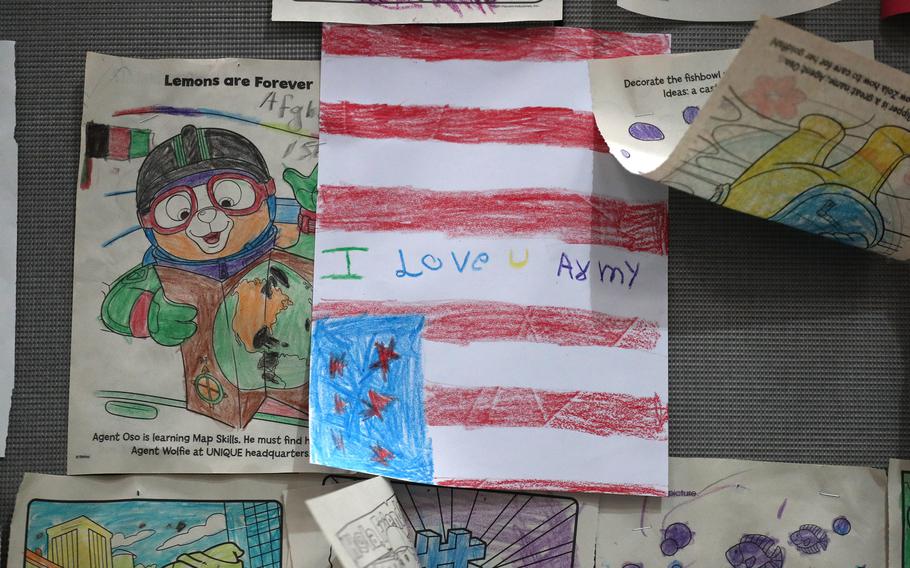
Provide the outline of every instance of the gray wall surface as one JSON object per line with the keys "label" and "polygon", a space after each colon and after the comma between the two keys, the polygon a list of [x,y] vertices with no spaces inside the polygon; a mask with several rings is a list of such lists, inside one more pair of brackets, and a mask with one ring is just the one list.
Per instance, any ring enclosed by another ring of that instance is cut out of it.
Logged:
{"label": "gray wall surface", "polygon": [[[910,457],[910,264],[902,264],[726,210],[674,191],[670,200],[670,451],[675,455],[885,466],[889,457]],[[6,457],[0,460],[0,526],[7,527],[23,471],[64,474],[71,325],[73,226],[78,164],[84,55],[87,50],[134,57],[232,57],[317,59],[321,48],[318,24],[271,23],[269,0],[116,1],[0,0],[0,38],[17,41],[17,138],[19,145],[19,221],[15,388]],[[681,52],[738,47],[751,25],[668,22],[625,12],[611,0],[565,0],[565,25],[624,31],[673,33],[673,51]],[[843,0],[833,5],[786,20],[835,41],[875,39],[877,59],[910,73],[910,18],[879,23],[878,0]]]}

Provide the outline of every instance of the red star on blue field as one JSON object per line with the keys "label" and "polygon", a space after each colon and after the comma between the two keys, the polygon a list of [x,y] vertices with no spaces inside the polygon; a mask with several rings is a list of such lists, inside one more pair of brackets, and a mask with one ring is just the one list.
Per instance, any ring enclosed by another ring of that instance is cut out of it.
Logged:
{"label": "red star on blue field", "polygon": [[374,454],[373,461],[374,461],[383,465],[388,465],[388,461],[393,458],[394,458],[394,454],[388,450],[378,445],[374,445],[372,449]]}
{"label": "red star on blue field", "polygon": [[329,373],[331,378],[335,378],[337,376],[343,376],[346,363],[343,355],[339,356],[332,355],[330,358],[329,369]]}
{"label": "red star on blue field", "polygon": [[422,401],[423,378],[420,351],[423,317],[411,315],[393,316],[360,316],[349,318],[330,318],[320,321],[314,330],[312,355],[311,401],[313,420],[311,428],[316,452],[320,452],[323,461],[346,465],[349,469],[398,477],[411,476],[426,482],[432,481],[432,449],[428,443]]}
{"label": "red star on blue field", "polygon": [[367,408],[363,412],[364,420],[374,417],[383,420],[382,412],[395,398],[380,394],[371,389],[368,392],[369,401],[365,400],[363,401]]}
{"label": "red star on blue field", "polygon": [[395,350],[395,340],[393,336],[389,342],[388,346],[378,341],[374,343],[377,351],[378,360],[369,365],[371,369],[380,369],[384,380],[387,380],[387,376],[389,369],[389,365],[391,361],[399,359],[400,355]]}
{"label": "red star on blue field", "polygon": [[339,394],[335,394],[335,406],[334,406],[336,414],[344,414],[347,404],[344,400]]}

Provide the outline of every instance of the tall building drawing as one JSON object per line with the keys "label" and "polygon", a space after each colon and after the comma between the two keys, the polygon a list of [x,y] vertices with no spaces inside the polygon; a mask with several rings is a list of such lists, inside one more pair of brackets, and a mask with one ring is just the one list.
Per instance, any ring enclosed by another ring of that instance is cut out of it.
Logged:
{"label": "tall building drawing", "polygon": [[281,505],[275,501],[258,501],[254,502],[230,502],[225,504],[228,539],[247,552],[245,565],[249,568],[280,568],[282,552],[281,548],[282,522],[282,514]]}
{"label": "tall building drawing", "polygon": [[110,544],[112,533],[87,517],[81,516],[47,529],[48,546],[47,557],[50,561],[64,568],[113,568],[112,550]]}
{"label": "tall building drawing", "polygon": [[120,551],[113,554],[112,560],[113,562],[113,568],[134,568],[135,562],[135,555],[130,552],[124,551]]}

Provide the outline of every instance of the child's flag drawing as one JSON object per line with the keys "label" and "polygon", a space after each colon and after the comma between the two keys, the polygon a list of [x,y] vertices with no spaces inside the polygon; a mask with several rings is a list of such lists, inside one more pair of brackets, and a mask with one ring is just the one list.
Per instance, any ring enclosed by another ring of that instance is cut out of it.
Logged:
{"label": "child's flag drawing", "polygon": [[321,106],[321,154],[310,397],[312,462],[413,481],[465,487],[607,492],[663,495],[667,486],[667,204],[665,188],[629,174],[616,164],[594,123],[586,59],[667,52],[670,38],[663,35],[632,35],[567,28],[512,30],[325,26]]}

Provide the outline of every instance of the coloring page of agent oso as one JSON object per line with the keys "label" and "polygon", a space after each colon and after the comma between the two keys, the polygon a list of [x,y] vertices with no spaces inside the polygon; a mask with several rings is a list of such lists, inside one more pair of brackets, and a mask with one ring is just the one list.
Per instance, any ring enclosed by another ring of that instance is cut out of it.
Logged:
{"label": "coloring page of agent oso", "polygon": [[[243,60],[179,61],[181,76],[296,75],[298,88],[313,83],[313,92],[284,93],[263,87],[179,87],[164,83],[164,76],[174,76],[175,60],[138,60],[90,55],[87,66],[82,155],[77,194],[70,413],[69,471],[79,473],[164,473],[294,471],[308,470],[308,394],[318,162],[318,65],[295,67],[288,62]],[[146,95],[141,85],[153,85]]]}
{"label": "coloring page of agent oso", "polygon": [[245,426],[268,398],[305,413],[308,405],[307,365],[309,358],[310,318],[312,299],[313,239],[306,233],[315,210],[315,175],[305,177],[291,169],[283,177],[292,187],[301,210],[297,228],[303,230],[296,240],[283,235],[280,243],[274,182],[258,149],[247,138],[229,130],[188,126],[150,152],[139,171],[136,198],[138,221],[151,245],[140,263],[113,283],[101,306],[102,323],[112,332],[136,338],[149,338],[164,346],[180,346],[184,366],[187,408],[238,428]]}

